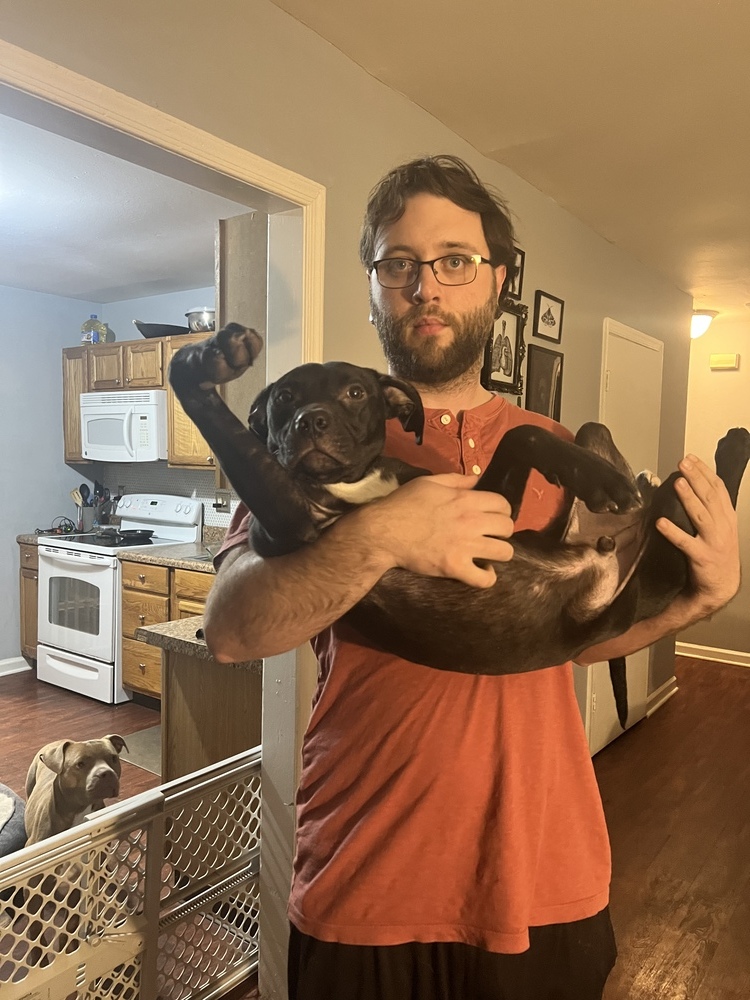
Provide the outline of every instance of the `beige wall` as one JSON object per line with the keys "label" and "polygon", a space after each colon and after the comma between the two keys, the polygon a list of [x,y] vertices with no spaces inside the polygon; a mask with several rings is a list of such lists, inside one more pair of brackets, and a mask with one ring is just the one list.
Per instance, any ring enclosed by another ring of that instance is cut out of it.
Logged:
{"label": "beige wall", "polygon": [[[686,433],[686,450],[711,459],[717,442],[729,428],[736,426],[750,427],[750,312],[745,322],[715,319],[708,332],[691,344],[689,388]],[[738,595],[730,605],[711,619],[697,624],[680,635],[679,640],[708,647],[750,654],[750,528],[750,475],[747,475],[740,493],[738,507],[742,561],[745,571],[745,580]],[[740,354],[740,368],[736,371],[710,371],[711,354]]]}

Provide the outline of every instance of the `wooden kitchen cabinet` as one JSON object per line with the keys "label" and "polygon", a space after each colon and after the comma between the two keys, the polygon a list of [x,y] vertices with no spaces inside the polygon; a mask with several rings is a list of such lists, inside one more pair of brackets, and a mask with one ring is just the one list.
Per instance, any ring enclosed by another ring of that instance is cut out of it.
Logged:
{"label": "wooden kitchen cabinet", "polygon": [[126,688],[157,698],[161,698],[161,657],[154,655],[153,648],[134,638],[135,629],[143,625],[157,624],[169,620],[169,577],[170,571],[168,567],[128,561],[122,562],[122,683]]}
{"label": "wooden kitchen cabinet", "polygon": [[30,544],[20,544],[20,570],[19,574],[20,592],[20,644],[22,655],[35,661],[37,657],[38,599],[38,550],[36,545]]}
{"label": "wooden kitchen cabinet", "polygon": [[89,348],[85,346],[62,349],[63,395],[64,461],[77,463],[88,462],[82,454],[80,402],[80,394],[89,391]]}
{"label": "wooden kitchen cabinet", "polygon": [[163,355],[163,341],[158,339],[130,342],[126,342],[122,345],[124,350],[124,381],[126,389],[147,388],[161,388],[164,384]]}
{"label": "wooden kitchen cabinet", "polygon": [[[173,466],[197,468],[214,468],[216,463],[210,448],[190,418],[186,414],[167,381],[168,445],[168,465]],[[208,334],[200,333],[167,339],[165,346],[165,356],[164,367],[166,372],[174,354],[187,343],[203,341],[208,338]]]}
{"label": "wooden kitchen cabinet", "polygon": [[124,362],[123,345],[116,343],[92,345],[89,351],[89,382],[91,391],[104,390],[122,390],[124,386]]}
{"label": "wooden kitchen cabinet", "polygon": [[124,560],[122,564],[122,664],[123,686],[151,697],[161,698],[161,655],[159,650],[135,638],[135,630],[140,627],[203,614],[206,598],[214,579],[213,574]]}

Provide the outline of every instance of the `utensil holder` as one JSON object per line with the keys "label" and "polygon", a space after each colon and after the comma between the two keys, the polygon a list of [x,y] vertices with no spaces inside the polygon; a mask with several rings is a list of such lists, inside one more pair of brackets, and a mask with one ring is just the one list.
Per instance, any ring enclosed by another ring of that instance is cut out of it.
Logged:
{"label": "utensil holder", "polygon": [[88,532],[92,530],[94,526],[96,510],[92,507],[84,506],[79,508],[80,516],[80,524],[82,532]]}

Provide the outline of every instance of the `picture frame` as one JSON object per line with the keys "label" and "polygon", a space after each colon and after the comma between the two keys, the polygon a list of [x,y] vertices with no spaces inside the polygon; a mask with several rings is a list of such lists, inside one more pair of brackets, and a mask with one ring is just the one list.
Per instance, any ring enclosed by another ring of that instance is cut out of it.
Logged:
{"label": "picture frame", "polygon": [[525,251],[519,248],[514,246],[515,256],[516,275],[513,280],[509,285],[507,292],[507,297],[516,300],[520,300],[522,296],[522,292],[525,261]]}
{"label": "picture frame", "polygon": [[564,301],[542,290],[537,290],[535,296],[534,317],[532,331],[533,336],[559,344],[562,337]]}
{"label": "picture frame", "polygon": [[526,351],[524,339],[524,331],[528,318],[528,307],[509,299],[504,299],[500,304],[501,314],[495,321],[492,334],[487,343],[480,377],[482,385],[489,390],[521,396],[523,390],[523,379],[521,368]]}
{"label": "picture frame", "polygon": [[526,374],[526,388],[525,409],[542,414],[560,422],[563,369],[564,357],[562,353],[530,343],[528,350]]}

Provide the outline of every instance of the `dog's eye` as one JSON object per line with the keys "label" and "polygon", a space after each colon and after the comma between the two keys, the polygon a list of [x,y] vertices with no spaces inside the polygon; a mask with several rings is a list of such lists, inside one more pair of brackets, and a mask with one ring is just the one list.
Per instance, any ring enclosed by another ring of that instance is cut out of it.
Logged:
{"label": "dog's eye", "polygon": [[81,760],[80,760],[76,763],[76,767],[79,769],[84,769],[86,765],[85,766],[85,761]]}
{"label": "dog's eye", "polygon": [[348,388],[347,393],[348,397],[354,399],[362,399],[365,395],[365,391],[363,387],[359,385],[353,385]]}
{"label": "dog's eye", "polygon": [[291,402],[293,397],[292,392],[288,389],[280,389],[276,394],[275,398],[277,402],[286,403]]}

